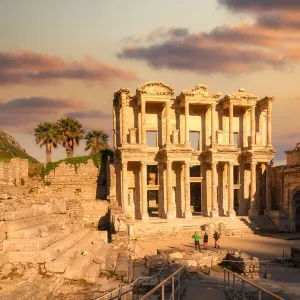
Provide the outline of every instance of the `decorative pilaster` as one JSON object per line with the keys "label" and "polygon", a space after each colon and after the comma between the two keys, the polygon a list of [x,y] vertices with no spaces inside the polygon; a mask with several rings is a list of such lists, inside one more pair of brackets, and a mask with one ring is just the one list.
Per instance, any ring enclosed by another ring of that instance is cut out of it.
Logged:
{"label": "decorative pilaster", "polygon": [[122,163],[122,200],[123,210],[126,215],[128,204],[128,192],[127,175],[127,168],[128,162],[125,160],[123,160]]}
{"label": "decorative pilaster", "polygon": [[185,102],[185,145],[188,146],[189,146],[189,118],[189,103],[187,102]]}
{"label": "decorative pilaster", "polygon": [[234,177],[233,170],[234,166],[233,162],[229,162],[228,165],[228,207],[227,216],[230,217],[235,217],[236,214],[234,210],[234,194],[233,177]]}
{"label": "decorative pilaster", "polygon": [[190,166],[189,162],[185,162],[184,169],[185,174],[184,178],[185,190],[185,199],[184,218],[192,218],[192,215],[190,207]]}
{"label": "decorative pilaster", "polygon": [[141,102],[141,142],[142,144],[146,144],[146,101],[142,99]]}
{"label": "decorative pilaster", "polygon": [[250,198],[250,203],[249,216],[254,217],[258,216],[258,212],[256,206],[256,167],[257,163],[255,162],[251,162],[251,181]]}
{"label": "decorative pilaster", "polygon": [[165,105],[166,113],[165,111],[166,115],[166,145],[169,145],[170,143],[171,126],[170,117],[170,103],[168,102],[167,101]]}
{"label": "decorative pilaster", "polygon": [[167,219],[174,219],[175,217],[175,213],[173,204],[173,200],[172,183],[172,161],[168,160],[167,163]]}
{"label": "decorative pilaster", "polygon": [[251,146],[254,146],[255,144],[255,106],[252,106],[251,109]]}
{"label": "decorative pilaster", "polygon": [[[126,99],[122,99],[122,146],[127,144],[127,123],[126,116],[127,116],[126,112],[126,108],[127,102],[126,104]],[[125,96],[126,98],[126,95]]]}
{"label": "decorative pilaster", "polygon": [[147,164],[144,162],[142,162],[141,165],[141,202],[142,200],[141,207],[141,219],[143,220],[147,220],[149,217],[148,212],[148,208],[147,189]]}
{"label": "decorative pilaster", "polygon": [[232,145],[234,144],[233,131],[233,104],[230,104],[229,109],[229,144]]}
{"label": "decorative pilaster", "polygon": [[216,126],[215,113],[216,105],[214,102],[211,107],[211,132],[212,130],[211,135],[211,141],[212,147],[215,143],[216,145]]}
{"label": "decorative pilaster", "polygon": [[272,134],[271,129],[272,129],[271,126],[271,120],[272,108],[272,104],[269,100],[268,102],[267,111],[267,146],[270,147],[272,146],[272,142],[271,135]]}
{"label": "decorative pilaster", "polygon": [[219,216],[217,198],[217,162],[213,161],[211,165],[212,170],[211,171],[211,190],[212,206],[212,210],[210,214],[211,217],[217,217]]}

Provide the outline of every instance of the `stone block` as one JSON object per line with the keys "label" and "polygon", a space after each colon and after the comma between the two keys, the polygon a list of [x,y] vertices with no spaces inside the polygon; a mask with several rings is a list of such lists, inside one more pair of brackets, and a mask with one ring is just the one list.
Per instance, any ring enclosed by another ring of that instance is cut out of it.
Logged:
{"label": "stone block", "polygon": [[42,216],[38,216],[24,219],[13,220],[9,221],[6,222],[7,226],[7,232],[15,231],[30,227],[36,226],[39,225],[46,223],[50,221],[50,216],[46,215],[40,215]]}
{"label": "stone block", "polygon": [[88,282],[91,283],[96,283],[97,280],[99,276],[100,270],[100,265],[92,262],[86,269],[83,275],[83,279]]}
{"label": "stone block", "polygon": [[115,271],[118,276],[121,277],[128,277],[128,259],[129,259],[127,255],[123,254],[120,254],[117,260],[116,265]]}
{"label": "stone block", "polygon": [[170,258],[175,259],[182,259],[183,258],[183,254],[180,252],[173,252],[175,253],[170,253],[169,256]]}

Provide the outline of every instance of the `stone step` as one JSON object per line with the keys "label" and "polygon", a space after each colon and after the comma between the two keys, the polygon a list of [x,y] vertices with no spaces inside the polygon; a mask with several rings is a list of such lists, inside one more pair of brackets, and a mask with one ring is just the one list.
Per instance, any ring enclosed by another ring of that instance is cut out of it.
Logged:
{"label": "stone step", "polygon": [[[46,268],[49,272],[56,273],[64,273],[66,269],[76,257],[86,250],[87,246],[87,245],[91,244],[94,239],[94,235],[90,233],[89,233],[82,239],[54,260],[46,264]],[[106,244],[102,245],[105,246]]]}
{"label": "stone step", "polygon": [[84,270],[83,278],[84,280],[90,283],[96,283],[97,279],[99,276],[101,269],[100,265],[93,262],[86,268],[85,272]]}
{"label": "stone step", "polygon": [[47,223],[48,222],[51,220],[49,215],[42,215],[33,217],[30,218],[22,219],[7,221],[6,224],[6,228],[7,232],[17,231],[20,230],[31,227],[36,226]]}
{"label": "stone step", "polygon": [[9,252],[8,254],[10,262],[31,263],[46,263],[52,261],[75,244],[79,242],[83,238],[90,232],[90,229],[85,228],[79,229],[78,230],[61,240],[44,249],[39,251],[15,252]]}
{"label": "stone step", "polygon": [[102,248],[100,250],[95,256],[93,261],[98,264],[100,265],[102,270],[105,270],[105,264],[106,256],[111,254],[110,253],[112,252],[113,248],[113,244],[109,243],[105,244],[104,244]]}
{"label": "stone step", "polygon": [[71,220],[70,219],[60,218],[61,219],[51,220],[51,222],[40,225],[35,226],[20,230],[8,233],[8,239],[29,239],[35,237],[42,236],[40,235],[44,232],[49,232],[54,231],[60,229],[64,226],[70,224]]}
{"label": "stone step", "polygon": [[42,215],[46,214],[45,213],[39,210],[33,209],[27,208],[29,209],[22,209],[14,211],[8,211],[4,213],[4,219],[7,221],[13,220],[17,220],[34,217]]}
{"label": "stone step", "polygon": [[5,252],[12,251],[30,251],[41,250],[51,245],[69,235],[73,232],[81,228],[82,228],[83,224],[70,224],[65,226],[66,228],[61,230],[57,230],[49,233],[43,233],[46,235],[43,237],[36,237],[28,239],[8,239],[4,240],[3,244],[3,248]]}
{"label": "stone step", "polygon": [[113,250],[110,254],[106,256],[105,266],[105,270],[113,272],[115,271],[117,262],[119,255],[119,251],[117,250]]}
{"label": "stone step", "polygon": [[63,276],[67,279],[74,280],[78,280],[82,279],[86,270],[91,263],[92,263],[95,256],[100,250],[102,247],[104,243],[104,241],[102,241],[98,238],[95,236],[93,240],[93,242],[86,246],[86,250],[80,255],[76,257],[72,263],[68,266]]}

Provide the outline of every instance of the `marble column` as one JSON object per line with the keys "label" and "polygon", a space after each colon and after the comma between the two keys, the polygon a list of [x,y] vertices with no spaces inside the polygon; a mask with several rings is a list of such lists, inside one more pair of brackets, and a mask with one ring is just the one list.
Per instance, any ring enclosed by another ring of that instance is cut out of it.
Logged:
{"label": "marble column", "polygon": [[126,116],[127,116],[126,109],[126,104],[127,106],[126,100],[122,100],[122,146],[127,144],[127,131],[128,131],[127,127],[127,123]]}
{"label": "marble column", "polygon": [[143,162],[141,164],[141,202],[142,200],[141,207],[141,214],[142,212],[141,219],[143,220],[147,220],[149,217],[148,212],[148,208],[147,189],[147,163]]}
{"label": "marble column", "polygon": [[127,174],[127,169],[128,163],[125,159],[123,162],[122,160],[122,198],[123,210],[125,214],[126,214],[128,206],[128,191]]}
{"label": "marble column", "polygon": [[233,162],[229,162],[228,165],[228,207],[227,216],[230,217],[234,217],[236,214],[234,210],[234,174],[233,169],[234,171],[234,166]]}
{"label": "marble column", "polygon": [[256,205],[256,167],[257,163],[255,162],[251,162],[251,179],[250,198],[250,203],[249,216],[254,217],[258,216],[258,213]]}
{"label": "marble column", "polygon": [[167,219],[174,219],[175,217],[175,212],[173,202],[172,180],[172,161],[168,160],[167,163]]}
{"label": "marble column", "polygon": [[166,112],[165,110],[166,124],[166,145],[169,145],[170,143],[171,128],[170,115],[170,102],[167,101],[165,104],[165,108]]}
{"label": "marble column", "polygon": [[271,118],[272,108],[272,104],[269,100],[267,108],[267,146],[270,147],[272,146],[271,133],[272,133],[271,130]]}
{"label": "marble column", "polygon": [[241,163],[239,166],[240,178],[240,182],[239,201],[239,215],[242,216],[245,214],[245,202],[244,198],[245,188],[245,165]]}
{"label": "marble column", "polygon": [[230,145],[234,145],[233,128],[233,124],[234,126],[233,121],[234,123],[233,118],[233,104],[230,104],[229,109],[229,143]]}
{"label": "marble column", "polygon": [[251,146],[254,146],[255,144],[255,106],[252,106],[251,109]]}
{"label": "marble column", "polygon": [[217,162],[213,161],[211,165],[212,170],[211,171],[211,192],[212,206],[212,210],[210,214],[211,217],[217,217],[219,216],[217,198]]}
{"label": "marble column", "polygon": [[189,118],[189,103],[187,102],[185,102],[185,145],[188,146],[189,146]]}
{"label": "marble column", "polygon": [[266,169],[266,206],[265,213],[270,211],[272,209],[271,204],[271,180],[272,182],[271,175],[272,169],[271,164],[267,164]]}
{"label": "marble column", "polygon": [[214,102],[211,107],[211,143],[212,145],[216,144],[216,126],[215,113],[216,105]]}
{"label": "marble column", "polygon": [[190,205],[190,166],[189,162],[185,162],[184,169],[185,174],[184,177],[185,193],[184,197],[185,201],[184,210],[184,218],[192,218],[192,215]]}
{"label": "marble column", "polygon": [[141,100],[141,142],[142,144],[146,144],[146,102],[145,100]]}

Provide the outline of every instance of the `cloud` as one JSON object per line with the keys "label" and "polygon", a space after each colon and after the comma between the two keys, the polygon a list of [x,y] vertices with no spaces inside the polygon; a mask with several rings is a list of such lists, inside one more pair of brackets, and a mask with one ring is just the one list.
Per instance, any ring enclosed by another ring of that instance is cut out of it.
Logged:
{"label": "cloud", "polygon": [[97,119],[108,119],[112,118],[112,114],[108,114],[100,110],[89,110],[87,111],[79,111],[69,112],[65,115],[67,116],[75,118],[84,119],[94,118]]}
{"label": "cloud", "polygon": [[184,28],[173,28],[167,29],[163,27],[160,27],[155,29],[151,32],[150,33],[147,38],[148,41],[154,41],[159,39],[172,38],[177,39],[175,38],[180,38],[185,37],[189,35],[189,33],[188,29]]}
{"label": "cloud", "polygon": [[299,0],[217,0],[220,4],[225,6],[229,9],[236,11],[252,11],[261,13],[263,11],[285,11],[289,10],[300,11],[300,5]]}
{"label": "cloud", "polygon": [[87,56],[81,61],[75,61],[67,62],[58,56],[54,56],[28,51],[19,50],[14,52],[0,51],[0,85],[17,84],[35,84],[56,83],[60,80],[75,80],[88,81],[107,82],[115,79],[134,80],[138,78],[135,72],[126,71],[120,68],[114,67]]}

